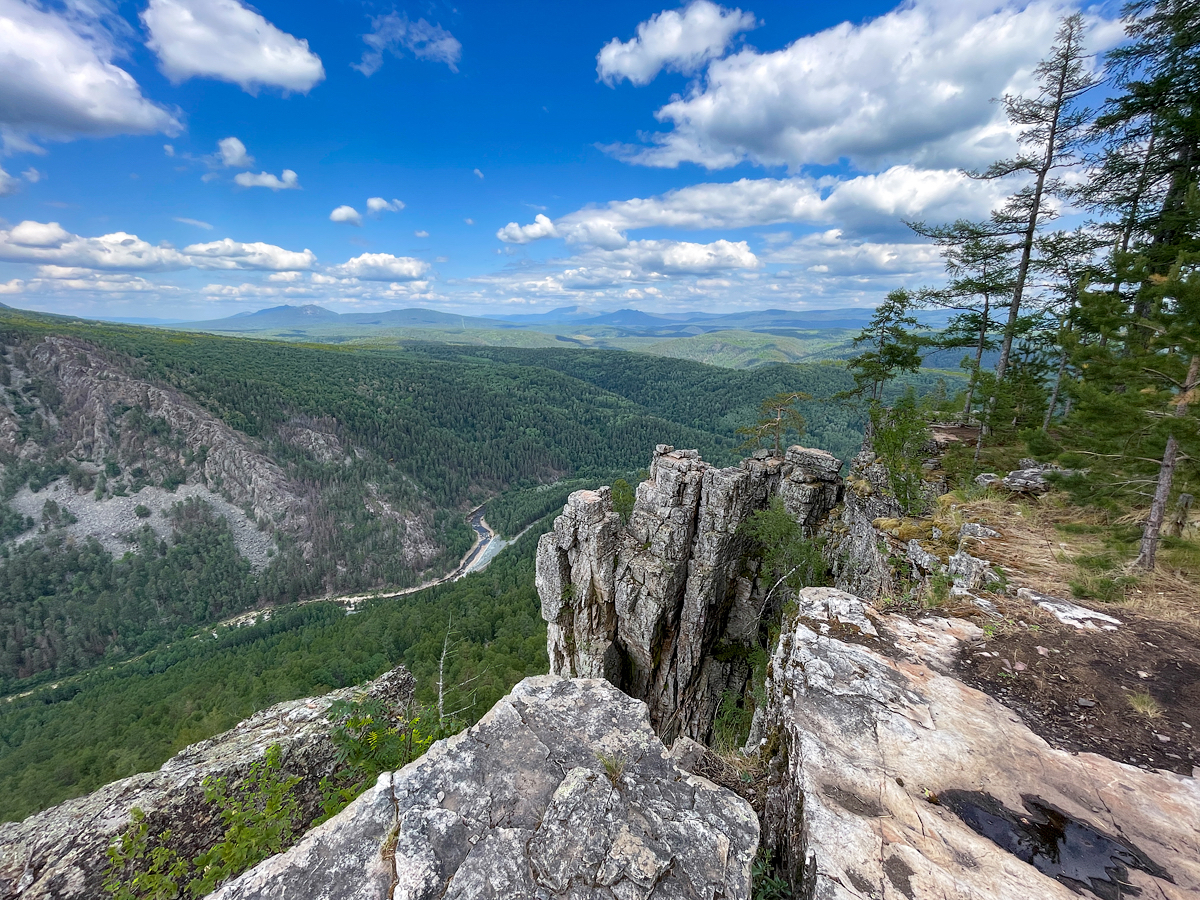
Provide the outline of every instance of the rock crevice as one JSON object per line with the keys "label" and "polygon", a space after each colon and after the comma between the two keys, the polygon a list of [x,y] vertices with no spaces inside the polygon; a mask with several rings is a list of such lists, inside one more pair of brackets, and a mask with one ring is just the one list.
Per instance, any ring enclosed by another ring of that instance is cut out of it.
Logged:
{"label": "rock crevice", "polygon": [[[537,556],[537,587],[547,625],[551,672],[570,676],[603,677],[648,704],[653,725],[666,741],[680,735],[705,741],[723,692],[743,693],[749,672],[744,653],[756,647],[763,610],[753,563],[747,560],[748,541],[737,529],[775,496],[801,524],[810,529],[819,524],[841,497],[840,461],[822,451],[791,446],[782,457],[763,452],[735,467],[719,468],[704,462],[695,451],[661,445],[655,450],[648,479],[640,484],[628,523],[623,525],[607,488],[573,493],[552,531],[540,539]],[[734,651],[718,654],[718,646]]]}

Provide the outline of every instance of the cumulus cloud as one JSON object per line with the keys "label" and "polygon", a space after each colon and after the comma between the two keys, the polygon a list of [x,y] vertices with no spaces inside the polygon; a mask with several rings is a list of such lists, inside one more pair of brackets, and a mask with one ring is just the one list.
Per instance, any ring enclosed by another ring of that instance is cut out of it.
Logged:
{"label": "cumulus cloud", "polygon": [[328,270],[335,275],[370,281],[415,281],[429,271],[430,265],[422,260],[410,257],[398,257],[385,253],[364,253]]}
{"label": "cumulus cloud", "polygon": [[360,63],[350,65],[368,78],[381,68],[385,51],[399,58],[406,50],[416,58],[445,63],[452,72],[458,72],[457,65],[461,57],[461,43],[449,32],[437,25],[432,25],[423,18],[414,23],[406,15],[394,12],[371,18],[372,31],[362,37],[369,49],[364,52]]}
{"label": "cumulus cloud", "polygon": [[422,229],[414,232],[414,236],[420,238],[429,238],[429,232]]}
{"label": "cumulus cloud", "polygon": [[174,217],[174,220],[183,224],[187,224],[207,230],[210,230],[214,227],[209,223],[196,219],[185,217]]}
{"label": "cumulus cloud", "polygon": [[37,150],[26,136],[33,135],[54,139],[122,134],[178,133],[182,127],[176,114],[144,97],[134,78],[112,61],[120,55],[118,32],[128,27],[103,4],[72,3],[60,13],[18,0],[0,0],[0,84],[0,123],[8,149]]}
{"label": "cumulus cloud", "polygon": [[46,174],[33,167],[28,168],[20,174],[26,181],[32,184],[37,183],[46,178]]}
{"label": "cumulus cloud", "polygon": [[307,41],[283,32],[258,13],[236,0],[151,0],[141,17],[150,35],[147,45],[158,55],[161,70],[175,85],[193,77],[206,77],[236,83],[252,95],[262,86],[278,87],[288,91],[307,92],[325,76],[320,58],[309,50]]}
{"label": "cumulus cloud", "polygon": [[[901,161],[943,167],[985,163],[1014,148],[1014,136],[992,98],[1028,88],[1033,67],[1050,46],[1066,4],[1058,0],[997,4],[989,0],[915,0],[862,25],[847,22],[797,40],[781,50],[763,53],[751,48],[710,64],[702,81],[658,110],[656,117],[671,129],[653,136],[653,146],[608,148],[632,163],[672,167],[687,161],[715,170],[747,161],[767,165],[833,164],[844,158],[865,169]],[[1095,19],[1089,44],[1093,51],[1104,49],[1120,37],[1114,22]]]}
{"label": "cumulus cloud", "polygon": [[248,168],[254,163],[254,158],[249,155],[243,142],[236,137],[231,136],[218,141],[218,149],[222,164],[227,167]]}
{"label": "cumulus cloud", "polygon": [[497,231],[497,237],[502,241],[513,244],[526,244],[547,237],[558,237],[558,232],[554,223],[544,214],[539,213],[535,217],[535,221],[528,225],[522,226],[515,222],[511,222]]}
{"label": "cumulus cloud", "polygon": [[624,247],[616,250],[601,251],[591,258],[602,260],[607,265],[625,265],[643,274],[674,275],[698,275],[733,269],[756,269],[762,265],[745,241],[734,242],[721,240],[705,244],[670,240],[643,240],[631,242]]}
{"label": "cumulus cloud", "polygon": [[635,85],[647,85],[663,69],[690,74],[697,72],[706,62],[722,56],[736,34],[757,27],[755,15],[737,9],[729,10],[707,0],[695,0],[682,10],[664,10],[637,26],[637,36],[625,43],[614,38],[597,54],[597,71],[602,80],[611,86],[626,78]]}
{"label": "cumulus cloud", "polygon": [[358,226],[362,226],[362,217],[360,213],[352,207],[348,205],[341,205],[334,209],[329,216],[329,220],[336,223],[344,223]]}
{"label": "cumulus cloud", "polygon": [[226,238],[220,241],[189,245],[183,249],[191,264],[199,268],[214,269],[304,270],[311,269],[316,262],[316,256],[311,250],[293,251],[262,242],[243,243]]}
{"label": "cumulus cloud", "polygon": [[627,232],[656,226],[694,230],[759,226],[787,223],[837,224],[863,234],[904,231],[902,219],[931,218],[940,220],[984,215],[999,196],[1002,185],[971,180],[958,171],[917,169],[910,166],[897,166],[883,172],[842,181],[804,177],[780,179],[743,179],[729,183],[700,183],[655,197],[613,201],[603,206],[589,206],[552,221],[540,213],[529,226],[510,223],[496,233],[501,241],[520,244],[547,237],[562,237],[572,243],[615,249],[628,244]]}
{"label": "cumulus cloud", "polygon": [[5,196],[13,193],[19,188],[19,182],[0,166],[0,196]]}
{"label": "cumulus cloud", "polygon": [[381,197],[372,197],[367,199],[367,205],[368,213],[374,216],[380,215],[386,211],[400,212],[406,206],[402,201],[395,199],[388,201]]}
{"label": "cumulus cloud", "polygon": [[191,268],[280,270],[309,269],[315,265],[317,257],[310,250],[292,251],[262,242],[242,243],[227,238],[221,241],[187,246],[181,251],[165,244],[153,245],[133,234],[118,232],[91,238],[70,233],[57,222],[44,223],[26,220],[6,230],[0,230],[0,261],[36,264],[60,277],[65,269],[77,270],[72,276],[92,270],[136,272],[171,271]]}
{"label": "cumulus cloud", "polygon": [[244,172],[238,173],[234,179],[235,183],[244,187],[264,187],[276,191],[284,189],[299,189],[298,177],[296,172],[289,169],[284,169],[280,178],[271,173],[263,172],[258,173]]}

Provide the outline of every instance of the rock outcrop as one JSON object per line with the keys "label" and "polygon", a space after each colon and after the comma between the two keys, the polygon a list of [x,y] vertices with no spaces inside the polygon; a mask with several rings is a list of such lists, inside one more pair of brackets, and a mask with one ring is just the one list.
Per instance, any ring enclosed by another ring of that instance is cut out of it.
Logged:
{"label": "rock outcrop", "polygon": [[1195,779],[1134,768],[1088,752],[1075,755],[1049,747],[1004,706],[957,680],[951,671],[960,643],[979,634],[977,627],[957,619],[912,620],[881,615],[861,600],[836,589],[810,588],[799,592],[797,617],[786,626],[771,661],[766,689],[768,704],[755,721],[754,741],[770,758],[763,840],[797,890],[796,896],[810,898],[896,897],[1007,900],[1074,898],[1084,889],[1102,898],[1134,896],[1181,898],[1200,896],[1200,786]]}
{"label": "rock outcrop", "polygon": [[572,493],[552,532],[540,538],[537,555],[537,587],[548,632],[551,672],[562,675],[604,677],[633,696],[646,700],[654,729],[668,741],[679,734],[705,741],[723,692],[743,693],[750,670],[742,652],[757,647],[764,604],[753,567],[745,558],[749,544],[737,528],[777,495],[800,524],[812,529],[840,499],[839,460],[822,451],[791,446],[782,457],[762,452],[733,468],[717,468],[702,461],[696,452],[660,445],[655,451],[648,479],[640,484],[628,525],[622,525],[607,488]]}
{"label": "rock outcrop", "polygon": [[429,898],[560,898],[574,900],[664,900],[748,898],[759,825],[750,806],[731,792],[677,768],[651,729],[646,707],[601,680],[538,676],[522,681],[471,729],[434,745],[424,756],[398,772],[382,775],[376,786],[285,853],[267,860],[217,891],[212,900],[425,900]]}
{"label": "rock outcrop", "polygon": [[218,842],[225,828],[205,802],[202,782],[207,776],[224,777],[236,785],[273,744],[281,746],[283,774],[302,776],[294,791],[301,809],[301,829],[306,828],[320,812],[319,780],[337,768],[326,712],[334,701],[363,694],[398,706],[412,699],[413,677],[401,666],[360,688],[341,689],[322,697],[283,702],[258,713],[224,734],[189,746],[154,771],[116,781],[89,795],[70,800],[16,823],[0,823],[0,900],[73,900],[93,900],[100,897],[108,845],[130,825],[132,808],[142,808],[153,835],[170,828],[173,837],[171,847],[187,860]]}
{"label": "rock outcrop", "polygon": [[[28,353],[30,376],[52,383],[62,396],[56,410],[46,410],[75,444],[68,450],[72,458],[102,467],[108,457],[149,457],[155,465],[169,465],[184,469],[189,463],[205,483],[225,493],[235,505],[252,509],[256,519],[297,526],[306,504],[299,487],[290,483],[283,471],[245,436],[178,392],[136,376],[113,362],[103,351],[83,340],[50,335],[33,346]],[[130,445],[146,440],[136,429],[117,422],[113,410],[140,409],[147,418],[165,423],[176,441],[160,441],[151,454]]]}

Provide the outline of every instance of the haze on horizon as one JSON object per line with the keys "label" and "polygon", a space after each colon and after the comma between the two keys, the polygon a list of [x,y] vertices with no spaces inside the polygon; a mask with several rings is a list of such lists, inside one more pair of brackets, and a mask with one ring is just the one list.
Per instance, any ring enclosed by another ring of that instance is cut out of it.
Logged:
{"label": "haze on horizon", "polygon": [[[837,8],[764,0],[736,6],[696,0],[678,6],[630,0],[581,8],[542,1],[514,10],[487,3],[316,4],[227,0],[142,0],[138,3],[0,0],[0,74],[7,94],[0,107],[0,301],[14,307],[87,316],[208,319],[284,304],[317,304],[341,313],[420,307],[470,315],[537,313],[568,306],[653,312],[834,309],[875,305],[889,289],[938,282],[942,259],[903,223],[984,216],[1012,186],[971,180],[963,172],[1015,151],[1015,137],[994,97],[1026,90],[1062,16],[1082,7],[1060,1],[910,0],[899,5],[858,0]],[[1116,7],[1086,5],[1090,51],[1100,54],[1121,39]]]}

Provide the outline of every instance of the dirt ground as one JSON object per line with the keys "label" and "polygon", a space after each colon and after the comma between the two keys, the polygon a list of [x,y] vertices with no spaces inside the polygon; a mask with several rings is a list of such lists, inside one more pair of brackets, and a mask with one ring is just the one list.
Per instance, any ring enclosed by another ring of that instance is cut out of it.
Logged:
{"label": "dirt ground", "polygon": [[[1101,544],[1104,531],[1089,529],[1087,511],[1070,507],[1061,495],[1003,498],[993,495],[940,509],[947,530],[962,520],[987,524],[1001,532],[1001,538],[965,542],[963,550],[999,565],[1008,580],[1010,591],[988,596],[999,608],[1001,616],[978,619],[987,636],[962,652],[960,663],[962,678],[1018,712],[1035,733],[1062,750],[1095,752],[1125,763],[1190,775],[1200,764],[1200,594],[1195,571],[1172,562],[1180,557],[1164,554],[1157,573],[1131,578],[1112,603],[1077,595],[1077,585],[1088,576],[1087,562],[1111,555],[1111,567],[1102,573],[1116,578],[1128,573],[1125,548]],[[1011,595],[1022,585],[1118,618],[1123,624],[1114,631],[1082,631],[1062,624],[1044,611]]]}
{"label": "dirt ground", "polygon": [[[1054,746],[1071,751],[1094,752],[1125,763],[1190,775],[1200,763],[1200,648],[1195,630],[1106,608],[1123,621],[1117,631],[1081,631],[1056,623],[1032,622],[1034,610],[1019,619],[1017,624],[987,629],[988,636],[963,651],[960,661],[960,674],[967,683],[991,695],[1020,714],[1032,730]],[[1011,606],[1009,616],[1021,614]]]}

